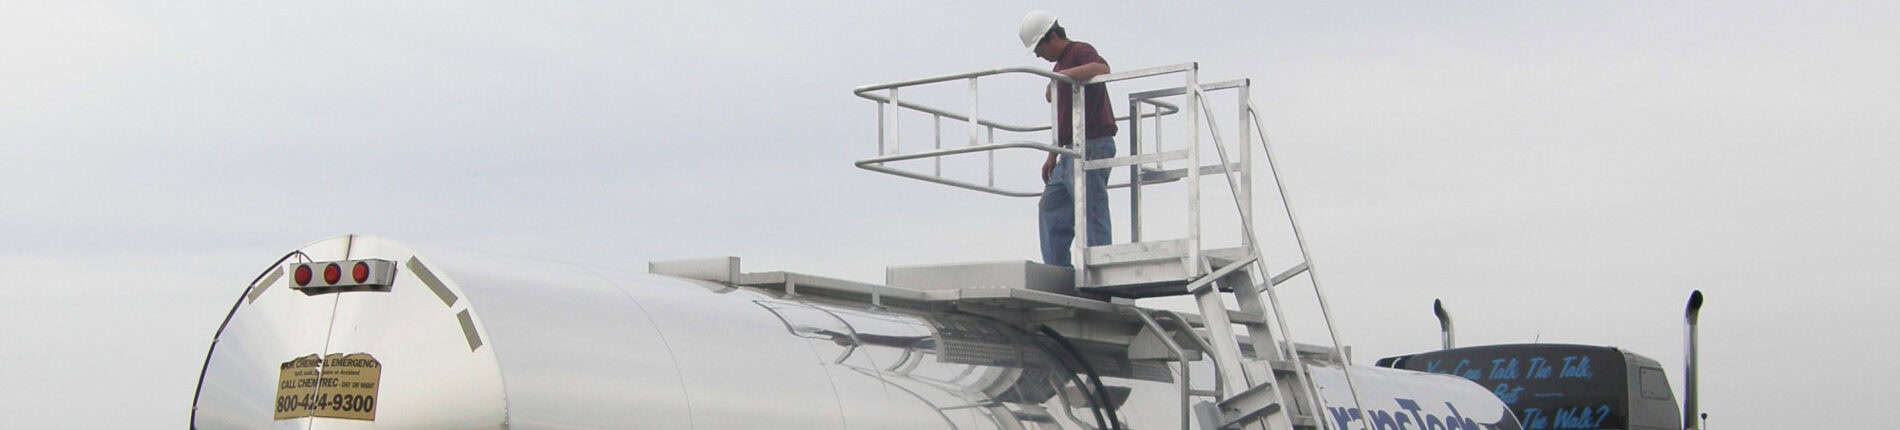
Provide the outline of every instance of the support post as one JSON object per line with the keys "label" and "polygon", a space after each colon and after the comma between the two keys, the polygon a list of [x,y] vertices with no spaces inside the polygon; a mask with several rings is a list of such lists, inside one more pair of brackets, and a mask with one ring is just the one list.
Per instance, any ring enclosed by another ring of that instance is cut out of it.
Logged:
{"label": "support post", "polygon": [[[1129,235],[1131,243],[1141,242],[1141,208],[1140,204],[1142,191],[1141,174],[1141,164],[1134,164],[1129,167],[1130,186],[1129,211]],[[1140,127],[1142,119],[1141,101],[1131,99],[1129,105],[1130,130],[1129,135],[1129,156],[1135,156],[1140,154],[1141,146],[1141,136]]]}
{"label": "support post", "polygon": [[901,116],[903,107],[899,100],[899,89],[894,87],[888,90],[888,96],[892,107],[891,122],[891,137],[890,141],[893,154],[901,153]]}
{"label": "support post", "polygon": [[[1237,157],[1240,165],[1238,173],[1240,216],[1244,217],[1251,221],[1254,210],[1252,199],[1253,180],[1251,160],[1251,133],[1252,129],[1251,116],[1248,110],[1250,106],[1250,81],[1244,79],[1242,84],[1237,88],[1238,102],[1239,127],[1237,133],[1236,148],[1238,152]],[[1256,239],[1250,235],[1242,239],[1250,241]],[[1271,274],[1262,272],[1263,277]]]}
{"label": "support post", "polygon": [[1198,88],[1198,63],[1193,63],[1185,73],[1186,102],[1184,108],[1186,114],[1184,135],[1188,153],[1187,164],[1187,179],[1188,197],[1187,256],[1188,274],[1193,275],[1201,275],[1203,270],[1201,259],[1202,245],[1200,232],[1201,216],[1200,176],[1199,126],[1202,102]]}
{"label": "support post", "polygon": [[1071,160],[1071,193],[1074,201],[1072,217],[1075,231],[1072,249],[1076,250],[1071,259],[1074,270],[1074,286],[1079,290],[1088,285],[1089,245],[1087,196],[1088,192],[1086,160],[1090,159],[1086,135],[1086,115],[1085,84],[1078,82],[1071,85],[1071,139],[1069,143],[1074,147],[1079,156]]}
{"label": "support post", "polygon": [[[943,115],[933,114],[933,149],[942,150],[941,120]],[[942,177],[942,161],[943,157],[932,157],[934,166],[934,176]]]}
{"label": "support post", "polygon": [[[985,151],[987,158],[987,185],[992,188],[995,187],[995,151]],[[996,143],[994,142],[995,127],[986,127],[987,143],[992,144]]]}
{"label": "support post", "polygon": [[978,81],[976,77],[972,77],[968,79],[970,98],[970,113],[967,124],[968,142],[968,146],[974,146],[979,144],[979,130],[980,126],[979,113],[979,100]]}
{"label": "support post", "polygon": [[886,114],[886,103],[877,103],[878,143],[878,156],[882,157],[888,154],[886,149],[887,137],[886,129],[887,125]]}

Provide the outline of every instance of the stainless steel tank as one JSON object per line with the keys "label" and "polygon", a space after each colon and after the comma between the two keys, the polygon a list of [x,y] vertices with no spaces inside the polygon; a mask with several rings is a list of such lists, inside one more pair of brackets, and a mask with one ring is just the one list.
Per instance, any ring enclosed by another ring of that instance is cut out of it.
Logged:
{"label": "stainless steel tank", "polygon": [[[1083,345],[1072,354],[1042,335],[985,318],[951,313],[918,314],[796,299],[721,284],[646,274],[627,274],[523,258],[480,255],[419,255],[401,244],[376,237],[350,236],[315,242],[291,254],[247,289],[214,340],[194,401],[192,427],[204,429],[505,428],[778,429],[1085,429],[1101,427],[1095,414],[1113,405],[1126,429],[1180,428],[1181,415],[1172,368],[1163,363],[1126,360]],[[1402,397],[1442,417],[1431,427],[1421,420],[1410,428],[1451,428],[1448,406],[1475,424],[1513,429],[1516,421],[1486,391],[1459,378],[1353,367],[1366,410],[1400,411]],[[395,278],[384,287],[352,290],[297,288],[293,268],[303,263],[366,259],[393,263]],[[1332,419],[1356,429],[1373,423],[1357,410],[1336,371],[1315,370]],[[1078,390],[1077,354],[1091,361],[1112,393],[1108,402],[1095,402]],[[1189,365],[1197,389],[1211,389],[1212,369],[1202,361]]]}

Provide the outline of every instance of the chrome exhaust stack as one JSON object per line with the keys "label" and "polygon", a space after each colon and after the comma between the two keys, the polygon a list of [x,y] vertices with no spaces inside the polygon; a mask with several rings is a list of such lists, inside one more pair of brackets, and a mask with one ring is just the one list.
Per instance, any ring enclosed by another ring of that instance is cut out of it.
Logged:
{"label": "chrome exhaust stack", "polygon": [[1440,323],[1443,349],[1450,349],[1455,348],[1453,323],[1447,311],[1442,304],[1442,300],[1435,299],[1433,311]]}
{"label": "chrome exhaust stack", "polygon": [[1685,343],[1685,358],[1684,413],[1684,428],[1690,430],[1703,430],[1702,426],[1698,424],[1697,416],[1707,416],[1699,413],[1698,396],[1698,361],[1697,357],[1698,343],[1697,321],[1700,308],[1704,301],[1702,293],[1698,290],[1692,292],[1685,311],[1686,332]]}

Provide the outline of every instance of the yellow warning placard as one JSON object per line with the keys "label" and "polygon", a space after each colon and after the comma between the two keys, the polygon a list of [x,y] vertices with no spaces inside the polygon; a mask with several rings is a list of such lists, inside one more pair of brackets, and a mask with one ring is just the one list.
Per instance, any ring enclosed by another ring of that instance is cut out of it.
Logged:
{"label": "yellow warning placard", "polygon": [[281,363],[278,383],[274,419],[291,419],[309,416],[374,421],[380,383],[381,363],[368,353],[342,354],[338,353],[319,358],[315,353]]}
{"label": "yellow warning placard", "polygon": [[314,416],[373,421],[375,417],[375,405],[380,382],[381,365],[374,357],[366,353],[351,354],[330,354],[324,359],[319,384],[319,390]]}
{"label": "yellow warning placard", "polygon": [[322,360],[315,353],[280,364],[280,374],[277,382],[276,401],[274,419],[279,420],[306,417],[310,415],[309,410],[302,407],[314,400],[318,381],[318,372]]}

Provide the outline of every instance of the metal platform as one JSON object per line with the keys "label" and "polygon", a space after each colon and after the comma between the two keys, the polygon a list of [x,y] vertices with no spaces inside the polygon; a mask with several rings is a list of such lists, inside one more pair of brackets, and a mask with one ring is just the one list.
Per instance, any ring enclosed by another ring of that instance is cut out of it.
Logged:
{"label": "metal platform", "polygon": [[[650,273],[766,290],[792,297],[863,305],[894,310],[936,311],[955,310],[1027,322],[1058,322],[1071,319],[1081,324],[1113,324],[1127,327],[1126,334],[1094,340],[1121,345],[1138,345],[1144,335],[1136,329],[1144,324],[1137,312],[1178,319],[1190,327],[1205,328],[1204,318],[1197,314],[1183,314],[1136,306],[1133,299],[1114,297],[1092,297],[1074,292],[1067,285],[1070,269],[1024,261],[964,263],[888,267],[886,285],[882,285],[789,271],[742,272],[739,257],[708,258],[649,262]],[[1228,313],[1234,323],[1267,323],[1267,316],[1230,309]],[[1331,348],[1299,343],[1299,354],[1308,357],[1334,358]],[[1258,357],[1251,345],[1242,345],[1242,351],[1251,358]],[[1201,348],[1190,342],[1183,342],[1183,349],[1199,353]]]}
{"label": "metal platform", "polygon": [[1022,322],[1070,318],[1085,318],[1139,324],[1139,318],[1133,316],[1134,302],[1128,299],[1087,297],[1074,294],[1066,284],[1068,269],[1027,262],[998,262],[890,268],[888,275],[898,285],[881,285],[788,271],[741,272],[738,257],[713,258],[651,262],[648,270],[653,273],[775,291],[788,296],[864,304],[871,307],[939,311],[954,309]]}
{"label": "metal platform", "polygon": [[[713,258],[650,262],[650,273],[719,283],[734,288],[750,288],[776,293],[790,299],[809,300],[895,312],[951,312],[978,315],[1024,325],[1047,325],[1066,337],[1104,347],[1126,361],[1128,368],[1104,370],[1122,376],[1159,380],[1171,380],[1161,363],[1198,361],[1227,354],[1246,360],[1236,364],[1214,363],[1232,369],[1217,371],[1214,392],[1190,390],[1184,375],[1179,383],[1183,401],[1196,394],[1220,401],[1199,409],[1222,428],[1239,428],[1262,419],[1277,420],[1293,429],[1319,429],[1315,416],[1299,412],[1301,407],[1287,414],[1278,386],[1305,383],[1301,361],[1346,363],[1330,346],[1299,344],[1262,344],[1259,339],[1271,336],[1236,337],[1224,326],[1234,324],[1262,328],[1270,320],[1262,313],[1228,309],[1215,313],[1213,325],[1204,316],[1138,307],[1131,298],[1097,296],[1071,288],[1071,269],[1023,261],[1010,261],[888,267],[887,286],[790,271],[744,272],[738,257]],[[1220,252],[1206,257],[1239,268],[1249,262],[1222,260]],[[1221,376],[1231,371],[1256,375],[1240,381]],[[1305,396],[1292,396],[1294,402],[1304,402]],[[1279,354],[1290,348],[1292,355]]]}
{"label": "metal platform", "polygon": [[903,266],[886,268],[886,285],[921,290],[939,290],[981,287],[1004,287],[1026,289],[1065,295],[1099,298],[1103,296],[1079,294],[1073,284],[1074,271],[1070,268],[1018,260],[1006,261]]}

